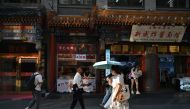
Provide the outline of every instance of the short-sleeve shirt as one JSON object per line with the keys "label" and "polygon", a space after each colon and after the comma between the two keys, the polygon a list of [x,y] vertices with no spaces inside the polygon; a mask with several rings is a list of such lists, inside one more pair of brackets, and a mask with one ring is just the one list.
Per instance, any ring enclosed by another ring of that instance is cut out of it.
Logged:
{"label": "short-sleeve shirt", "polygon": [[137,69],[133,67],[131,70],[131,78],[132,76],[135,80],[137,77],[136,75]]}
{"label": "short-sleeve shirt", "polygon": [[82,85],[82,76],[77,72],[74,77],[73,82],[73,84],[77,84],[78,88],[83,88]]}
{"label": "short-sleeve shirt", "polygon": [[40,91],[41,91],[41,88],[42,84],[38,84],[43,82],[42,75],[37,72],[35,72],[34,75],[36,75],[35,78],[34,84],[36,85],[35,90]]}
{"label": "short-sleeve shirt", "polygon": [[112,79],[112,87],[115,88],[117,84],[119,84],[123,85],[124,83],[123,75],[121,74],[122,75],[113,76]]}

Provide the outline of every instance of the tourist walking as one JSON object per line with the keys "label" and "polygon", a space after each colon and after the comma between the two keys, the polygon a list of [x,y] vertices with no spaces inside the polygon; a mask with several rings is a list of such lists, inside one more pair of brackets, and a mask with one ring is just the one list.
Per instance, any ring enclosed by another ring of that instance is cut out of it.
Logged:
{"label": "tourist walking", "polygon": [[78,69],[77,67],[77,71],[74,77],[73,82],[73,99],[72,103],[70,107],[70,109],[74,109],[77,103],[78,100],[80,104],[82,108],[82,109],[86,109],[85,108],[83,97],[83,87],[82,76],[81,76],[83,72],[83,70],[80,66]]}
{"label": "tourist walking", "polygon": [[35,87],[34,85],[34,89],[32,89],[32,93],[33,97],[31,101],[30,101],[28,105],[25,109],[31,109],[29,108],[33,107],[34,104],[36,104],[36,108],[34,109],[39,109],[41,94],[41,89],[43,81],[42,77],[43,69],[42,67],[39,67],[37,72],[33,73],[32,77],[33,75],[34,77],[34,82],[33,80]]}

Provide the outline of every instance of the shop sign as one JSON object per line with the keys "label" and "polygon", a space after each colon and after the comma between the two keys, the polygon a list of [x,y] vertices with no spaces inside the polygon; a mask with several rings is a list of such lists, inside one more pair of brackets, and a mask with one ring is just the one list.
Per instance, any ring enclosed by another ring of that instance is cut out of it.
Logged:
{"label": "shop sign", "polygon": [[186,27],[184,26],[151,26],[137,25],[133,25],[131,33],[130,41],[133,42],[133,41],[140,42],[181,42],[186,29]]}
{"label": "shop sign", "polygon": [[129,50],[129,46],[127,45],[122,45],[122,53],[127,53]]}
{"label": "shop sign", "polygon": [[[106,57],[106,61],[110,61],[110,49],[106,49],[106,54],[105,52]],[[105,75],[108,76],[111,72],[111,70],[110,69],[106,69],[105,71]]]}
{"label": "shop sign", "polygon": [[168,46],[160,46],[159,44],[158,49],[159,54],[160,52],[164,53],[168,52]]}
{"label": "shop sign", "polygon": [[185,77],[181,79],[180,80],[180,88],[181,90],[190,91],[190,77]]}
{"label": "shop sign", "polygon": [[114,53],[119,53],[117,54],[121,53],[122,49],[121,47],[123,46],[119,45],[111,45],[111,52]]}
{"label": "shop sign", "polygon": [[173,53],[178,52],[179,52],[179,46],[169,46],[169,51]]}
{"label": "shop sign", "polygon": [[76,54],[75,59],[76,60],[86,60],[86,54]]}
{"label": "shop sign", "polygon": [[110,49],[106,49],[106,61],[110,61]]}
{"label": "shop sign", "polygon": [[70,36],[86,36],[86,33],[69,33]]}

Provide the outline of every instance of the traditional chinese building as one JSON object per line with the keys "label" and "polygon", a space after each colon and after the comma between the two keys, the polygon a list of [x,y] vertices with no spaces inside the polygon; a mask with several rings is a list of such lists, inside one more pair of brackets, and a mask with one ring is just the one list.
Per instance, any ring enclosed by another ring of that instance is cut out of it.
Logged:
{"label": "traditional chinese building", "polygon": [[[58,0],[58,4],[54,8],[55,12],[49,11],[48,18],[48,26],[51,31],[51,38],[56,41],[50,43],[58,51],[52,53],[49,60],[51,60],[49,64],[52,75],[58,75],[62,74],[63,76],[67,75],[73,75],[75,66],[79,66],[81,65],[87,67],[91,66],[96,61],[105,60],[105,49],[111,49],[111,58],[120,61],[135,63],[135,64],[140,65],[143,71],[143,76],[141,79],[141,89],[145,91],[153,91],[160,88],[161,75],[163,71],[167,71],[171,79],[176,77],[190,75],[190,71],[188,66],[190,61],[189,54],[190,49],[189,44],[189,40],[190,30],[189,26],[190,22],[189,4],[189,0],[180,1],[178,0],[161,0],[163,1],[155,0],[102,0],[93,1],[89,0],[81,0],[77,1],[73,0],[70,1],[66,0]],[[105,74],[97,72],[105,72],[97,70],[95,74],[96,82],[96,90],[101,91],[102,89],[98,86],[102,86],[101,81]],[[79,47],[88,46],[85,52],[80,53]],[[52,63],[56,63],[56,65],[52,67]],[[128,68],[125,73],[129,72]],[[87,58],[87,56],[91,56],[91,58]],[[54,77],[53,81],[58,77]],[[95,51],[90,51],[91,48]],[[52,81],[52,86],[55,84]]]}
{"label": "traditional chinese building", "polygon": [[[41,39],[41,30],[45,30],[47,37],[45,39],[44,43],[47,43],[47,64],[46,68],[47,72],[46,76],[48,83],[48,88],[53,91],[57,91],[61,92],[68,91],[69,81],[75,73],[75,69],[78,65],[84,67],[87,74],[92,81],[93,85],[93,91],[99,92],[103,91],[102,82],[105,75],[103,70],[94,70],[92,67],[93,63],[97,61],[105,60],[105,49],[111,49],[111,59],[124,62],[127,64],[123,71],[126,75],[130,70],[131,65],[140,65],[143,71],[143,75],[140,80],[141,89],[145,91],[154,91],[159,89],[162,73],[163,71],[167,71],[171,81],[174,78],[182,76],[188,76],[190,71],[188,66],[190,62],[189,55],[190,49],[189,44],[190,26],[190,15],[189,11],[190,7],[190,0],[106,0],[41,0],[41,4],[45,6],[48,11],[47,14],[47,20],[44,19],[45,15],[42,14],[41,7],[35,7],[33,4],[31,8],[23,8],[24,10],[20,12],[19,7],[9,9],[9,7],[2,7],[0,22],[1,22],[1,30],[2,34],[0,39],[4,39],[0,43],[1,44],[3,53],[1,53],[3,59],[7,58],[5,63],[11,59],[15,60],[7,63],[13,63],[14,68],[12,68],[14,73],[1,73],[2,80],[10,79],[12,88],[9,87],[9,82],[6,89],[17,90],[21,88],[15,89],[23,83],[21,79],[26,77],[31,73],[20,73],[23,66],[28,66],[22,62],[28,61],[28,57],[33,57],[36,59],[29,59],[35,67],[37,61],[41,60],[42,50],[38,50],[40,44],[38,40],[32,41],[35,39]],[[43,25],[42,21],[47,21],[47,30]],[[11,1],[2,0],[1,3],[6,3]],[[40,4],[39,0],[35,0],[35,4]],[[67,82],[57,84],[59,80]],[[0,72],[11,72],[8,70],[3,70]],[[7,45],[7,49],[3,47]],[[26,46],[21,45],[26,44]],[[22,3],[23,1],[18,2]]]}

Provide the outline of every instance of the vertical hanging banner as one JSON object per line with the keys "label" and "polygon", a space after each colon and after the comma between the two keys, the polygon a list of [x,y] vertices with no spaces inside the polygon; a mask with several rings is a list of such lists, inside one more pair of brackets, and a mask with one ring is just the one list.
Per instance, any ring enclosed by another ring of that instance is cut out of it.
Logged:
{"label": "vertical hanging banner", "polygon": [[[106,55],[105,53],[106,57],[106,61],[110,61],[110,49],[106,49]],[[111,73],[110,69],[106,69],[105,74],[107,76]]]}
{"label": "vertical hanging banner", "polygon": [[186,27],[184,26],[152,26],[146,25],[148,26],[140,25],[133,25],[131,33],[130,41],[133,42],[133,41],[140,42],[181,42],[183,37],[186,30]]}

